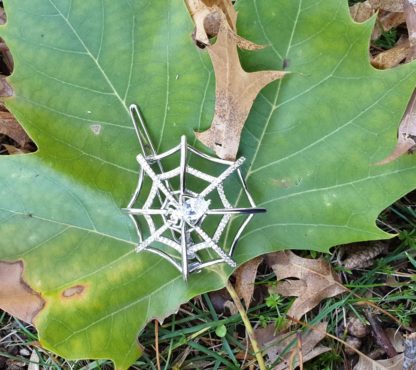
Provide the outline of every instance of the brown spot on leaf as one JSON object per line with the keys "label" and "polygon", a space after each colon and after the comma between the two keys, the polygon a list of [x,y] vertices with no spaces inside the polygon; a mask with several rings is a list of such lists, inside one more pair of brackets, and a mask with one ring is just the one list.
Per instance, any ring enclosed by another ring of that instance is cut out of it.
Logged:
{"label": "brown spot on leaf", "polygon": [[25,322],[32,323],[34,318],[41,310],[44,306],[45,302],[38,293],[31,289],[30,287],[23,279],[24,264],[20,261],[16,262],[0,262],[0,307],[5,311]]}
{"label": "brown spot on leaf", "polygon": [[85,289],[85,286],[83,285],[76,285],[74,286],[64,290],[62,293],[62,297],[65,298],[72,298],[81,296]]}
{"label": "brown spot on leaf", "polygon": [[287,189],[295,185],[297,185],[296,184],[295,180],[288,178],[282,178],[278,179],[272,179],[271,182],[274,186],[277,186],[281,188]]}

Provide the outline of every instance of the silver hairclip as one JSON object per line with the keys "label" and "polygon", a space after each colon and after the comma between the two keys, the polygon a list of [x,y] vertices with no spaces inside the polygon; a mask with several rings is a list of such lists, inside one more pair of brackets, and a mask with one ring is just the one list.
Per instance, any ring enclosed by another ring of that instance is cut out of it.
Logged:
{"label": "silver hairclip", "polygon": [[[236,268],[236,264],[232,258],[233,251],[243,230],[255,214],[265,212],[265,208],[257,208],[247,188],[240,169],[246,158],[240,158],[234,162],[220,159],[204,154],[186,143],[186,137],[182,136],[179,145],[161,154],[157,154],[148,134],[144,121],[137,106],[133,104],[129,109],[142,152],[136,158],[140,166],[138,182],[136,189],[128,205],[125,209],[134,222],[139,239],[136,251],[140,252],[144,250],[157,254],[173,264],[182,274],[184,281],[188,279],[188,274],[219,263],[224,263]],[[249,207],[245,208],[234,208],[227,198],[224,186],[225,181],[234,175],[247,199]],[[204,160],[226,166],[224,171],[218,177],[203,172],[190,166],[187,159],[189,151]],[[219,243],[233,215],[244,215],[248,216],[241,224],[234,237],[231,246],[227,249],[220,247]],[[172,170],[165,172],[161,161],[176,154],[180,153],[179,166]],[[206,231],[203,224],[207,217],[215,215],[221,217],[215,230]],[[145,181],[145,174],[150,180],[150,190],[144,202],[139,202],[139,197]],[[146,222],[149,235],[143,236],[137,215]],[[187,186],[198,182],[204,183],[202,190],[193,191]],[[191,183],[188,178],[190,174],[195,180]],[[214,202],[221,204],[218,208],[214,207]],[[134,208],[137,203],[142,204],[140,208]],[[178,185],[174,188],[172,184],[175,180]]]}

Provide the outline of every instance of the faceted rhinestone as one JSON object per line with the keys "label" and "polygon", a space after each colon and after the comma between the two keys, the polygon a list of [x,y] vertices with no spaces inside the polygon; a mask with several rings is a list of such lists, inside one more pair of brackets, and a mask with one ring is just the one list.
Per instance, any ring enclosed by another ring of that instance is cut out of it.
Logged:
{"label": "faceted rhinestone", "polygon": [[202,218],[209,208],[210,202],[212,201],[199,198],[187,198],[184,202],[181,210],[182,216],[187,222],[194,223],[198,222]]}

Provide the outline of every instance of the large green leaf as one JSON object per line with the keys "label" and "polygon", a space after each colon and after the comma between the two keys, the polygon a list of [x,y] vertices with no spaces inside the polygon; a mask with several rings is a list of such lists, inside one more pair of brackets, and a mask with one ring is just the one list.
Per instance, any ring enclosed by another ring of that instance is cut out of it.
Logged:
{"label": "large green leaf", "polygon": [[[135,186],[138,168],[135,158],[139,147],[126,108],[135,101],[141,105],[159,150],[167,149],[178,143],[181,133],[193,140],[193,131],[207,127],[213,112],[213,72],[207,56],[194,48],[191,39],[192,26],[182,0],[5,0],[9,23],[0,30],[15,57],[15,73],[9,80],[16,94],[6,103],[41,148],[33,155],[0,158],[0,259],[9,261],[24,260],[24,279],[47,303],[34,320],[43,345],[67,358],[111,358],[119,369],[128,367],[141,353],[135,337],[150,318],[165,316],[175,311],[179,305],[197,294],[222,287],[231,271],[222,265],[192,276],[187,284],[173,267],[153,254],[134,254],[135,236],[130,220],[120,209],[126,205]],[[383,167],[371,165],[387,155],[394,146],[397,125],[416,81],[415,66],[408,65],[389,71],[376,71],[368,63],[368,43],[372,22],[360,25],[351,22],[345,0],[239,0],[239,32],[254,41],[271,45],[265,51],[242,56],[247,70],[278,69],[287,64],[291,74],[282,81],[270,85],[256,101],[242,138],[241,151],[248,159],[247,179],[255,200],[268,209],[267,216],[255,218],[240,241],[235,257],[239,264],[259,254],[286,248],[307,248],[325,251],[334,244],[390,237],[375,226],[375,219],[381,210],[414,187],[416,159],[408,157]],[[63,294],[73,287],[83,292],[66,298]]]}

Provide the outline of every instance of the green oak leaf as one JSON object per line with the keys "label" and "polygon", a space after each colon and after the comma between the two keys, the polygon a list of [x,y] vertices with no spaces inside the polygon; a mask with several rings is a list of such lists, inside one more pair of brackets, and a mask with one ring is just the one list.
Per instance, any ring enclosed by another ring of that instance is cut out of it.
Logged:
{"label": "green oak leaf", "polygon": [[[15,72],[9,80],[16,94],[7,100],[7,106],[27,130],[40,148],[36,154],[0,158],[0,259],[4,261],[23,260],[24,280],[47,302],[34,320],[43,346],[67,358],[111,358],[119,369],[128,368],[140,354],[136,335],[150,319],[166,317],[192,297],[224,286],[232,270],[220,265],[193,276],[185,283],[178,271],[155,255],[134,252],[136,237],[131,221],[121,210],[130,198],[137,180],[138,167],[135,157],[140,150],[126,109],[130,103],[139,103],[145,115],[159,152],[177,144],[183,133],[194,143],[193,131],[207,128],[213,113],[214,85],[212,68],[206,54],[196,49],[191,40],[192,25],[182,0],[4,0],[9,21],[0,31],[15,58]],[[267,216],[254,218],[240,241],[234,258],[240,264],[257,255],[287,248],[326,251],[335,244],[391,237],[376,227],[375,218],[384,208],[413,188],[416,163],[414,157],[406,157],[383,167],[372,165],[387,155],[395,145],[396,129],[416,80],[415,65],[407,65],[388,71],[378,71],[369,66],[368,43],[373,23],[357,24],[350,19],[346,0],[239,0],[239,28],[243,36],[270,47],[255,53],[243,53],[242,57],[246,70],[279,69],[286,65],[291,74],[264,89],[254,105],[243,134],[240,151],[248,159],[245,171],[249,187],[256,201],[268,210]]]}

